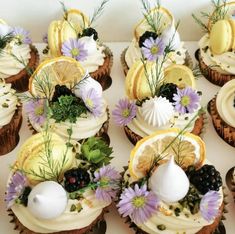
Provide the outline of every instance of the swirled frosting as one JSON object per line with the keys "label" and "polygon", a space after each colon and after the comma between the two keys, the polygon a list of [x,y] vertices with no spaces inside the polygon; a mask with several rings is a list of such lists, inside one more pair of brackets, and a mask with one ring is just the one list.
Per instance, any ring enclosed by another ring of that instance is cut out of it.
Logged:
{"label": "swirled frosting", "polygon": [[216,107],[219,114],[222,119],[229,125],[235,128],[235,109],[234,105],[235,101],[235,80],[232,80],[228,82],[220,89],[216,98]]}
{"label": "swirled frosting", "polygon": [[7,84],[4,82],[0,82],[0,128],[4,126],[5,125],[9,124],[17,108],[18,100],[15,94],[15,90],[11,89],[11,84]]}
{"label": "swirled frosting", "polygon": [[165,98],[159,97],[155,97],[153,98],[149,98],[151,99],[145,101],[142,105],[142,112],[141,112],[144,119],[148,124],[153,126],[155,127],[159,127],[168,123],[174,114],[174,110],[173,105]]}
{"label": "swirled frosting", "polygon": [[[154,132],[158,130],[167,129],[173,127],[184,129],[187,124],[192,120],[197,112],[190,114],[191,113],[184,114],[180,114],[176,112],[175,112],[173,116],[167,123],[163,125],[158,127],[150,125],[145,121],[143,111],[141,107],[138,107],[137,110],[136,116],[127,126],[134,132],[140,136],[143,137],[150,135]],[[191,122],[191,124],[187,127],[187,131],[189,131],[189,132],[193,130],[196,119],[195,120]],[[200,108],[200,104],[198,109],[199,110]]]}
{"label": "swirled frosting", "polygon": [[[142,57],[140,48],[138,44],[138,41],[134,38],[128,48],[125,54],[125,60],[129,68],[138,60]],[[180,44],[180,47],[175,51],[168,54],[168,59],[165,61],[164,66],[165,68],[173,63],[180,64],[184,64],[185,62],[186,54],[186,50],[183,46],[184,44],[182,41]]]}
{"label": "swirled frosting", "polygon": [[200,51],[203,62],[208,66],[209,66],[213,69],[223,74],[235,74],[235,53],[230,51],[222,54],[218,55],[213,54],[209,46],[209,34],[206,34],[200,39],[199,44]]}
{"label": "swirled frosting", "polygon": [[[24,64],[28,64],[28,62],[31,56],[30,55],[30,46],[27,44],[19,44],[15,42],[14,40],[7,44],[5,48],[1,50],[0,59],[0,78],[4,79],[9,77],[10,76],[18,74],[19,72],[25,68]],[[21,62],[17,60],[17,59],[12,56],[12,54],[18,58],[19,58],[23,61]]]}
{"label": "swirled frosting", "polygon": [[85,68],[84,69],[88,70],[88,72],[93,72],[97,70],[99,66],[103,65],[105,56],[104,51],[105,48],[102,46],[97,45],[96,41],[93,38],[93,36],[89,37],[85,36],[87,37],[81,37],[79,40],[86,46],[84,46],[87,51],[88,51],[88,55],[84,61],[80,61],[81,65]]}

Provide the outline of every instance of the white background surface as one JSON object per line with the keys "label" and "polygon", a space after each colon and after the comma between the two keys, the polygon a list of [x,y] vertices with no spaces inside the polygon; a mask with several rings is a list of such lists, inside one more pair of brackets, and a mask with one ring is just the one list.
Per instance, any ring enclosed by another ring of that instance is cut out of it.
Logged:
{"label": "white background surface", "polygon": [[[223,181],[226,173],[231,167],[235,166],[235,149],[224,142],[216,133],[212,125],[210,117],[208,116],[208,123],[204,140],[206,144],[207,153],[207,157],[221,173]],[[13,230],[14,226],[9,223],[10,219],[7,215],[4,202],[4,194],[6,187],[6,183],[9,173],[9,167],[14,161],[20,146],[31,134],[26,123],[26,119],[24,115],[23,124],[20,131],[20,141],[17,147],[12,152],[7,155],[0,157],[0,234],[15,234],[19,232]],[[113,52],[114,56],[114,65],[111,74],[113,81],[112,87],[105,91],[104,94],[109,104],[110,110],[112,110],[120,98],[125,96],[124,89],[124,81],[125,79],[120,62],[120,55],[124,48],[127,47],[128,43],[107,43]],[[111,117],[110,123],[109,134],[114,151],[112,163],[120,172],[123,166],[127,165],[131,149],[133,147],[126,137],[123,130],[115,125]],[[112,209],[110,213],[106,215],[107,225],[108,223],[107,234],[133,234],[133,232],[124,222],[119,216],[116,210]],[[214,96],[219,89],[220,88],[210,83],[205,78],[200,77],[197,82],[197,89],[202,91],[202,105],[206,105],[210,99]],[[227,219],[224,223],[228,234],[235,234],[235,206],[231,195],[226,188],[229,203],[228,206],[229,213],[225,215]],[[192,56],[197,46],[197,42],[193,42],[185,44]]]}
{"label": "white background surface", "polygon": [[[47,30],[49,23],[53,20],[61,19],[62,15],[62,9],[59,0],[0,0],[0,17],[7,21],[10,25],[14,26],[18,25],[28,29],[31,33],[34,42],[41,42],[42,36]],[[117,41],[130,41],[133,35],[133,27],[143,18],[142,13],[142,7],[139,0],[109,0],[106,6],[103,14],[95,23],[98,32],[102,41],[108,41],[112,42]],[[179,31],[181,36],[184,41],[192,40],[196,41],[201,37],[202,33],[198,25],[194,21],[191,16],[193,12],[197,14],[201,11],[206,11],[210,9],[211,0],[160,0],[161,4],[172,12],[175,17],[176,21],[180,20],[180,24]],[[82,10],[86,15],[91,16],[95,8],[100,5],[102,0],[62,0],[68,8],[76,8]],[[156,0],[149,0],[151,3],[156,4]]]}

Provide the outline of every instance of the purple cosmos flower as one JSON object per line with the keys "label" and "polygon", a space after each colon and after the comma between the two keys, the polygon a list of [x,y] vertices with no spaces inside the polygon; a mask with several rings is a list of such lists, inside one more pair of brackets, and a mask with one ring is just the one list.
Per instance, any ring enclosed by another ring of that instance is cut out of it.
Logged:
{"label": "purple cosmos flower", "polygon": [[22,194],[27,184],[27,180],[26,178],[21,172],[17,171],[11,178],[9,185],[8,184],[5,200],[7,204],[7,208],[10,208],[14,203]]}
{"label": "purple cosmos flower", "polygon": [[177,94],[174,94],[173,98],[175,109],[175,110],[181,114],[190,113],[192,113],[198,108],[199,104],[199,100],[200,98],[196,91],[189,87],[182,89],[177,89]]}
{"label": "purple cosmos flower", "polygon": [[201,200],[200,205],[200,211],[202,215],[202,216],[205,220],[210,221],[214,220],[214,219],[218,214],[220,205],[219,201],[221,197],[220,198],[220,194],[216,191],[210,191],[206,193]]}
{"label": "purple cosmos flower", "polygon": [[96,189],[95,194],[97,199],[102,200],[109,203],[112,201],[112,198],[115,198],[118,191],[119,187],[118,185],[121,177],[117,171],[109,165],[108,166],[104,166],[94,173],[95,177],[94,181],[96,182],[100,182],[98,184],[98,188]]}
{"label": "purple cosmos flower", "polygon": [[115,121],[117,125],[123,126],[127,125],[136,115],[137,109],[137,105],[136,107],[135,103],[131,102],[127,99],[120,99],[117,105],[116,104],[116,109],[114,109],[112,113]]}
{"label": "purple cosmos flower", "polygon": [[13,31],[12,32],[15,37],[21,42],[19,43],[30,44],[32,43],[32,41],[29,36],[29,31],[26,30],[20,27],[13,27]]}
{"label": "purple cosmos flower", "polygon": [[147,187],[146,184],[139,188],[138,184],[135,184],[134,190],[130,187],[125,189],[121,195],[120,200],[120,201],[117,206],[119,207],[118,211],[123,217],[130,216],[130,217],[136,224],[140,224],[145,222],[156,212],[159,202],[159,200],[156,195],[152,192],[147,191]]}
{"label": "purple cosmos flower", "polygon": [[26,112],[28,116],[31,121],[40,125],[41,127],[46,119],[46,101],[43,99],[39,99],[37,100],[33,100],[28,102],[25,106]]}
{"label": "purple cosmos flower", "polygon": [[48,44],[48,33],[46,33],[44,34],[42,39],[44,43]]}
{"label": "purple cosmos flower", "polygon": [[163,55],[165,47],[165,45],[162,39],[159,37],[154,40],[151,36],[150,38],[146,39],[144,43],[142,44],[145,45],[141,48],[144,58],[145,58],[150,61],[156,61],[159,57],[159,56]]}
{"label": "purple cosmos flower", "polygon": [[102,112],[102,97],[99,96],[97,92],[94,88],[93,88],[86,90],[85,88],[81,93],[81,97],[84,102],[86,106],[92,114],[96,117],[100,116]]}
{"label": "purple cosmos flower", "polygon": [[65,42],[62,44],[62,48],[61,50],[63,55],[68,56],[74,58],[78,61],[82,61],[86,60],[87,54],[88,56],[88,52],[85,48],[84,44],[78,39],[70,39],[70,40]]}

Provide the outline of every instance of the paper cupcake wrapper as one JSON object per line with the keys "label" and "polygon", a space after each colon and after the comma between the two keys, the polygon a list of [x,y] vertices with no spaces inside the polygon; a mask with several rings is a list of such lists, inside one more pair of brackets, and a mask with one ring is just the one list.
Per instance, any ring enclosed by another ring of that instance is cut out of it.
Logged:
{"label": "paper cupcake wrapper", "polygon": [[220,116],[217,110],[216,105],[216,97],[214,97],[208,104],[208,112],[210,113],[212,120],[212,122],[217,133],[223,140],[233,147],[235,147],[235,128],[232,127],[227,124]]}
{"label": "paper cupcake wrapper", "polygon": [[[107,113],[108,117],[106,121],[104,122],[102,126],[98,132],[98,133],[94,136],[103,138],[105,142],[109,145],[110,143],[110,139],[108,135],[108,131],[109,125],[110,116],[109,109],[107,109]],[[28,118],[27,119],[27,124],[29,128],[33,135],[37,133],[37,132],[33,127]],[[85,139],[80,140],[82,141]]]}
{"label": "paper cupcake wrapper", "polygon": [[198,53],[198,57],[199,67],[201,71],[201,72],[206,79],[212,83],[219,86],[222,86],[227,82],[235,78],[235,75],[226,74],[222,74],[208,66],[204,63],[200,53],[200,50]]}
{"label": "paper cupcake wrapper", "polygon": [[113,63],[113,54],[111,50],[105,45],[104,44],[105,49],[104,52],[106,56],[105,57],[104,64],[100,66],[99,66],[98,70],[90,73],[91,77],[96,80],[100,83],[103,89],[104,90],[108,89],[111,85],[112,83],[112,79],[110,76],[111,70]]}
{"label": "paper cupcake wrapper", "polygon": [[[24,92],[28,90],[30,74],[25,68],[17,74],[9,77],[5,79],[6,83],[10,83],[12,84],[12,88],[16,90],[18,92]],[[39,63],[39,55],[37,50],[35,46],[31,45],[30,46],[31,50],[30,55],[31,56],[29,61],[27,65],[27,69],[29,69],[33,71],[35,70]]]}
{"label": "paper cupcake wrapper", "polygon": [[15,113],[12,118],[10,123],[4,126],[0,129],[0,146],[1,144],[0,151],[0,156],[4,155],[10,152],[16,147],[18,143],[20,138],[19,136],[19,132],[22,122],[22,104],[16,109]]}
{"label": "paper cupcake wrapper", "polygon": [[[104,214],[108,212],[108,208],[110,207],[105,207],[107,208],[104,208],[101,214],[88,226],[80,229],[64,231],[56,232],[52,233],[55,234],[94,234],[98,232],[96,231],[102,228],[103,229],[101,226],[104,222],[106,224],[104,217]],[[18,230],[20,234],[39,234],[35,232],[30,230],[22,224],[12,211],[13,210],[8,210],[8,216],[12,217],[11,218],[10,223],[14,224],[14,230]],[[105,234],[105,232],[102,232],[102,234]],[[79,220],[78,221],[79,223]]]}
{"label": "paper cupcake wrapper", "polygon": [[[129,68],[125,60],[125,55],[128,48],[129,47],[125,48],[121,54],[121,57],[120,58],[122,66],[125,76],[127,75]],[[186,51],[186,57],[184,65],[188,66],[191,69],[193,69],[193,61],[188,51]]]}
{"label": "paper cupcake wrapper", "polygon": [[[201,137],[202,139],[205,133],[206,129],[206,127],[208,122],[206,113],[202,113],[199,118],[195,121],[195,124],[193,129],[191,133],[192,133]],[[128,126],[124,126],[124,130],[126,135],[132,144],[135,145],[138,141],[142,139],[142,137],[132,131]]]}

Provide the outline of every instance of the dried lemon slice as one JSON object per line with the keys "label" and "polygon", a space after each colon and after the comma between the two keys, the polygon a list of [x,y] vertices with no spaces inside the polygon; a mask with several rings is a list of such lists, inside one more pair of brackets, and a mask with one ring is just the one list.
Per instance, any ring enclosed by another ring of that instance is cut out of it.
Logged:
{"label": "dried lemon slice", "polygon": [[5,24],[6,25],[7,24],[6,21],[5,21],[2,19],[0,19],[0,24]]}
{"label": "dried lemon slice", "polygon": [[30,78],[29,83],[29,90],[32,95],[39,97],[44,97],[51,98],[54,92],[54,88],[57,84],[61,85],[65,85],[70,88],[80,81],[84,76],[85,72],[80,63],[73,59],[68,57],[60,57],[56,58],[47,60],[41,63]]}
{"label": "dried lemon slice", "polygon": [[193,88],[195,88],[195,79],[192,70],[190,70],[187,66],[183,65],[180,65],[175,64],[168,66],[164,71],[164,82],[169,83],[173,83],[177,85],[178,87],[183,88],[187,86],[189,86]]}
{"label": "dried lemon slice", "polygon": [[145,176],[153,165],[154,160],[158,158],[161,159],[158,163],[166,162],[172,154],[175,158],[175,161],[184,169],[191,165],[193,165],[198,168],[202,166],[205,159],[205,147],[204,143],[201,138],[190,133],[185,133],[178,136],[180,129],[170,129],[168,130],[164,130],[158,131],[152,135],[144,138],[137,143],[135,147],[131,152],[129,166],[130,175],[131,175],[133,179],[139,179]]}
{"label": "dried lemon slice", "polygon": [[[156,24],[160,22],[159,32],[156,33],[161,33],[167,26],[171,25],[174,20],[174,18],[172,14],[165,8],[161,7],[156,7],[152,9],[149,14],[153,17]],[[152,30],[149,24],[145,18],[144,18],[137,24],[134,31],[135,37],[137,40],[138,41],[141,35],[147,30]]]}

